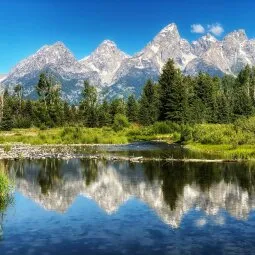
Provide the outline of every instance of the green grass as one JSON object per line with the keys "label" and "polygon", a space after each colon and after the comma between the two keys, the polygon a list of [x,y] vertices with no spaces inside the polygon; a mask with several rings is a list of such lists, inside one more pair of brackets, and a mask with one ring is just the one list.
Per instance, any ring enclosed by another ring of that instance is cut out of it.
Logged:
{"label": "green grass", "polygon": [[65,128],[55,128],[44,130],[40,130],[35,128],[31,129],[16,129],[12,131],[6,132],[0,132],[0,144],[22,143],[27,144],[35,145],[50,144],[95,144],[99,143],[106,144],[112,144],[116,143],[120,144],[128,142],[127,138],[123,132],[115,132],[111,129],[87,128],[82,128],[69,127]]}
{"label": "green grass", "polygon": [[51,144],[124,144],[135,141],[142,140],[163,140],[172,141],[173,137],[176,141],[178,138],[178,134],[156,134],[151,127],[141,127],[137,125],[133,125],[118,132],[115,132],[111,127],[97,128],[71,127],[57,128],[42,130],[36,128],[24,129],[15,129],[11,131],[5,131],[0,132],[0,144],[4,144],[4,150],[9,152],[12,143],[21,143],[34,145]]}
{"label": "green grass", "polygon": [[193,151],[210,154],[213,155],[218,156],[225,159],[229,159],[231,160],[236,159],[251,160],[255,159],[255,146],[247,144],[245,145],[234,146],[229,144],[222,144],[218,145],[212,144],[190,143],[185,146],[185,147]]}
{"label": "green grass", "polygon": [[205,153],[219,156],[226,159],[255,159],[255,117],[245,118],[239,119],[232,124],[203,124],[195,125],[190,132],[190,139],[185,142],[187,148],[193,151],[201,152]]}
{"label": "green grass", "polygon": [[182,142],[192,151],[197,151],[214,155],[218,155],[222,158],[231,159],[255,159],[255,117],[247,119],[240,119],[232,124],[199,124],[191,126],[189,125],[180,125],[170,122],[157,122],[150,126],[145,127],[134,124],[115,132],[111,127],[96,128],[74,127],[55,128],[43,130],[37,128],[23,129],[15,129],[11,131],[4,132],[0,132],[0,142],[6,152],[10,151],[13,143],[21,143],[34,145],[53,144],[51,145],[60,144],[124,144],[136,141],[142,141],[161,140],[169,143],[176,142]]}
{"label": "green grass", "polygon": [[243,129],[239,126],[237,126],[233,124],[200,124],[194,126],[192,132],[192,140],[195,142],[203,144],[229,144],[234,146],[237,145],[251,144],[255,144],[255,133]]}

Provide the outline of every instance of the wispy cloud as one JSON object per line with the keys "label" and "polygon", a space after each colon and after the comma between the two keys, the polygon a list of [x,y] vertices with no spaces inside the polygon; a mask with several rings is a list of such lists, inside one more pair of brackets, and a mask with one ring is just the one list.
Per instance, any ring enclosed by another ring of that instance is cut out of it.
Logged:
{"label": "wispy cloud", "polygon": [[217,23],[214,23],[216,24],[208,25],[208,31],[217,36],[220,36],[224,31],[224,29],[221,24]]}
{"label": "wispy cloud", "polygon": [[192,24],[191,27],[191,32],[193,33],[197,33],[201,34],[205,33],[205,28],[200,24]]}
{"label": "wispy cloud", "polygon": [[202,24],[192,24],[191,27],[191,32],[193,33],[202,34],[207,33],[205,32],[211,33],[216,36],[221,36],[224,31],[224,30],[223,26],[219,23],[212,23],[214,24],[209,24],[204,27]]}

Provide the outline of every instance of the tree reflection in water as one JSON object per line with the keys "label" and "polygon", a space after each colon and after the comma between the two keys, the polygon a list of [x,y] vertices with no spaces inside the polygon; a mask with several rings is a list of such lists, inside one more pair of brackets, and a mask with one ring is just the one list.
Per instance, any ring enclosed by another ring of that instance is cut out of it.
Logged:
{"label": "tree reflection in water", "polygon": [[[8,167],[10,172],[16,180],[17,190],[43,206],[46,210],[54,210],[63,212],[67,210],[78,195],[88,196],[96,201],[107,213],[111,213],[127,200],[133,197],[143,201],[147,204],[168,224],[178,226],[181,217],[185,211],[197,205],[208,211],[214,210],[220,206],[234,214],[236,210],[241,214],[235,216],[245,218],[254,203],[255,199],[254,187],[255,181],[255,165],[250,163],[190,163],[176,162],[172,163],[152,162],[141,163],[123,162],[113,162],[98,160],[71,160],[67,161],[55,159],[33,160],[32,161],[26,160],[9,162]],[[241,195],[245,196],[248,195],[246,207],[242,207],[242,199]]]}

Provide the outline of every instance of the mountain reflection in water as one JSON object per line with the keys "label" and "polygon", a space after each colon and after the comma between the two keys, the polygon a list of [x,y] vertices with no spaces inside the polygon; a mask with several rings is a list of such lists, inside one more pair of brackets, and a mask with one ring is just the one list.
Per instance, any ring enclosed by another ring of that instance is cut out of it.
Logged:
{"label": "mountain reflection in water", "polygon": [[[210,163],[181,163],[167,164],[148,162],[143,164],[126,162],[110,162],[95,160],[75,160],[65,161],[54,159],[31,161],[6,161],[2,163],[9,169],[10,176],[15,180],[16,190],[24,196],[29,198],[44,209],[64,213],[71,207],[76,197],[80,195],[92,199],[108,214],[116,213],[122,204],[133,198],[140,200],[149,206],[159,217],[163,222],[173,228],[178,228],[184,215],[192,209],[204,211],[208,215],[216,216],[223,209],[237,219],[246,220],[255,205],[255,195],[254,191],[255,177],[255,167],[252,165],[236,163],[218,164]],[[218,221],[224,225],[222,216]]]}

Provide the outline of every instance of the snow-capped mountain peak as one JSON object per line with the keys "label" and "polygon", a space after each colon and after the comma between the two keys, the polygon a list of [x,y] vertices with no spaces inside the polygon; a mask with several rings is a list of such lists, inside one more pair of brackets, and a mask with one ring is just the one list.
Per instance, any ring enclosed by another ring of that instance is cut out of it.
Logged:
{"label": "snow-capped mountain peak", "polygon": [[205,34],[207,35],[201,37],[201,40],[205,41],[209,41],[214,43],[218,41],[216,38],[209,33]]}
{"label": "snow-capped mountain peak", "polygon": [[100,90],[104,87],[109,87],[107,95],[111,97],[116,96],[128,96],[129,93],[136,93],[138,97],[142,87],[147,79],[157,80],[164,65],[170,57],[175,61],[176,66],[182,70],[184,74],[195,75],[200,72],[206,72],[212,75],[221,75],[225,74],[236,75],[246,64],[255,65],[255,40],[249,40],[243,29],[237,30],[227,35],[221,40],[217,40],[212,34],[208,33],[197,40],[191,43],[181,37],[175,23],[171,23],[165,27],[139,52],[133,56],[129,56],[118,48],[115,42],[109,40],[105,40],[88,56],[78,61],[67,47],[61,42],[57,42],[52,45],[46,45],[14,67],[8,75],[2,82],[5,86],[11,88],[18,83],[23,84],[25,88],[24,93],[29,96],[34,90],[34,86],[38,81],[38,77],[40,73],[46,70],[50,70],[58,78],[65,88],[63,94],[71,101],[79,99],[80,87],[84,80],[88,80]]}
{"label": "snow-capped mountain peak", "polygon": [[211,48],[211,46],[217,42],[219,41],[213,36],[209,33],[207,33],[207,34],[203,36],[196,41],[193,41],[192,44],[193,52],[196,56],[200,56]]}
{"label": "snow-capped mountain peak", "polygon": [[104,40],[94,52],[89,56],[81,60],[80,63],[81,64],[83,68],[88,68],[97,73],[101,80],[101,83],[106,85],[110,84],[116,71],[117,71],[121,64],[123,60],[129,58],[129,56],[120,50],[118,48],[116,44],[112,41],[108,40]]}
{"label": "snow-capped mountain peak", "polygon": [[180,35],[179,34],[178,29],[176,24],[174,23],[172,23],[168,25],[162,29],[159,33],[159,34],[163,35],[161,34],[165,34],[172,33]]}
{"label": "snow-capped mountain peak", "polygon": [[173,58],[175,61],[177,66],[183,70],[187,62],[195,57],[191,51],[191,47],[188,41],[181,38],[179,32],[175,23],[171,23],[160,31],[148,45],[138,55],[142,56],[143,59],[147,59],[151,61],[158,70],[161,71],[163,66],[169,58]]}
{"label": "snow-capped mountain peak", "polygon": [[63,71],[68,71],[75,68],[76,62],[75,58],[68,48],[61,42],[58,42],[50,46],[46,45],[44,46],[31,56],[20,62],[17,66],[13,68],[9,75],[13,78],[16,77],[22,77],[31,73],[42,70],[49,65],[53,65],[57,67]]}
{"label": "snow-capped mountain peak", "polygon": [[173,40],[179,40],[181,39],[180,36],[178,29],[175,23],[171,23],[160,31],[154,38],[152,42],[157,43],[163,42],[163,43],[168,40],[168,41]]}
{"label": "snow-capped mountain peak", "polygon": [[102,46],[106,47],[110,47],[117,48],[117,47],[116,43],[110,40],[107,39],[105,40],[101,43],[99,47],[104,47]]}
{"label": "snow-capped mountain peak", "polygon": [[244,29],[238,29],[240,30],[236,30],[228,34],[224,39],[224,41],[227,40],[235,40],[239,42],[242,42],[248,40],[248,38]]}

